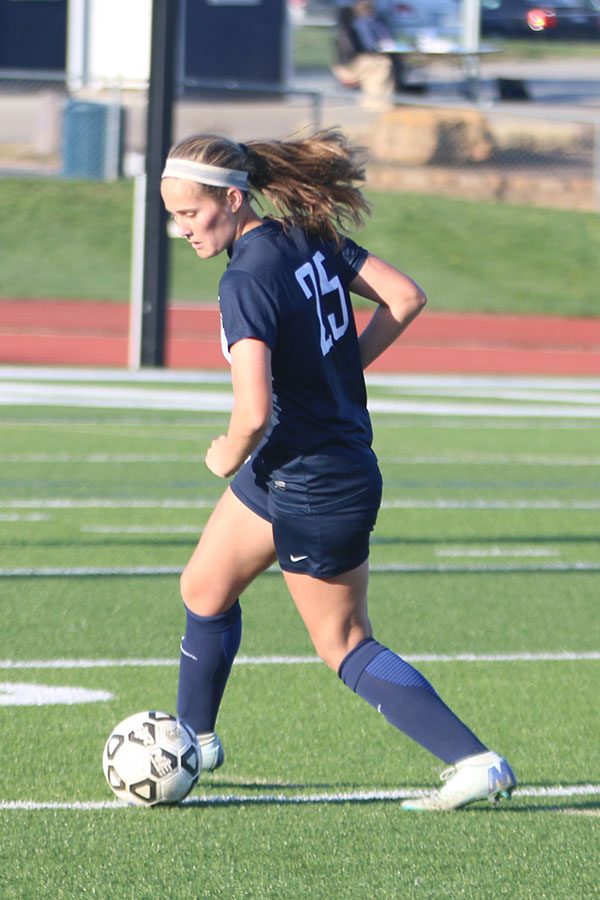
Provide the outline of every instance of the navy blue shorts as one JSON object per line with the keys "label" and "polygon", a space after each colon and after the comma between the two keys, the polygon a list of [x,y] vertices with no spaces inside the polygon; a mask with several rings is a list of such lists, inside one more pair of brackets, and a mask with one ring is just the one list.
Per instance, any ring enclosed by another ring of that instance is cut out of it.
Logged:
{"label": "navy blue shorts", "polygon": [[307,574],[319,578],[330,578],[357,567],[368,558],[370,534],[374,527],[381,500],[382,482],[375,455],[369,451],[350,457],[327,455],[304,457],[269,475],[263,472],[260,457],[252,457],[237,473],[230,486],[237,498],[273,526],[273,536],[279,564],[282,570]]}

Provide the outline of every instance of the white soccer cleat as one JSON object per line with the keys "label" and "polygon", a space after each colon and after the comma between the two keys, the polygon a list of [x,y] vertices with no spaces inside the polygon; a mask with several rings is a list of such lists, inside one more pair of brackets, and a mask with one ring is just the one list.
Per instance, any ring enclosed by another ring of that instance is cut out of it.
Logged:
{"label": "white soccer cleat", "polygon": [[424,797],[405,800],[401,803],[402,809],[420,811],[451,811],[476,801],[488,799],[492,804],[501,799],[509,799],[513,790],[517,783],[516,777],[506,759],[493,752],[490,751],[463,759],[441,773],[441,780],[445,782],[444,786]]}
{"label": "white soccer cleat", "polygon": [[224,750],[221,741],[216,733],[212,732],[197,735],[201,759],[201,767],[202,771],[212,771],[220,767],[224,761]]}

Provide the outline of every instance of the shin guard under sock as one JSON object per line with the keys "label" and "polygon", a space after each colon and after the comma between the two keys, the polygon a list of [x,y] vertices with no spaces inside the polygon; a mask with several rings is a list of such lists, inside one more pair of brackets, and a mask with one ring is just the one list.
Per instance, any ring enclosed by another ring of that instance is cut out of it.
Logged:
{"label": "shin guard under sock", "polygon": [[390,723],[448,764],[452,764],[463,758],[488,750],[467,727],[444,703],[427,680],[408,663],[373,639],[368,638],[355,647],[343,660],[339,669],[339,675],[345,684],[385,716]]}
{"label": "shin guard under sock", "polygon": [[214,731],[217,714],[234,659],[240,645],[242,626],[240,605],[238,600],[226,613],[214,616],[199,616],[186,608],[186,631],[181,643],[177,711],[180,718],[196,733],[210,732]]}

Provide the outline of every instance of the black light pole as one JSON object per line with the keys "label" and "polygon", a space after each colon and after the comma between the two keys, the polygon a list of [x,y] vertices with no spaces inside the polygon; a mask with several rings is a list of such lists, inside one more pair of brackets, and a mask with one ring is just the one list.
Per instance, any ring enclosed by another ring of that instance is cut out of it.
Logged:
{"label": "black light pole", "polygon": [[165,359],[165,334],[169,256],[168,252],[167,217],[160,195],[160,177],[171,142],[175,71],[175,56],[179,0],[153,0],[152,9],[151,55],[146,147],[146,181],[145,212],[140,362],[142,366],[163,367]]}

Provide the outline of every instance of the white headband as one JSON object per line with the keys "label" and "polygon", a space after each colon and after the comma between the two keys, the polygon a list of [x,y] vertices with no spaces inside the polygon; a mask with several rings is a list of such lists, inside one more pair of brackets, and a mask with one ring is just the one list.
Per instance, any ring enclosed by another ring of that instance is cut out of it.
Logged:
{"label": "white headband", "polygon": [[189,180],[202,184],[220,187],[234,187],[244,191],[248,189],[248,175],[246,171],[228,169],[178,158],[168,158],[162,173],[162,178],[171,177]]}

